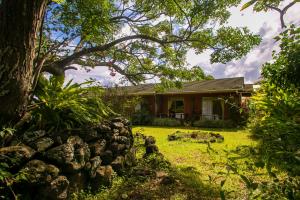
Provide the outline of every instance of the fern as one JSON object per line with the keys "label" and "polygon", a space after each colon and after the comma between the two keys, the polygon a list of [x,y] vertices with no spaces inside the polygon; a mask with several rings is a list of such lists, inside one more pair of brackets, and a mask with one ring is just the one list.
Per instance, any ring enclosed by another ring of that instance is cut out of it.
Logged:
{"label": "fern", "polygon": [[80,84],[74,83],[71,80],[65,84],[61,78],[52,76],[48,80],[44,77],[40,77],[31,108],[32,108],[33,124],[34,128],[57,130],[65,129],[69,129],[83,125],[95,124],[102,120],[105,116],[106,117],[113,112],[102,102],[102,95],[103,89],[92,85],[94,81],[88,81]]}

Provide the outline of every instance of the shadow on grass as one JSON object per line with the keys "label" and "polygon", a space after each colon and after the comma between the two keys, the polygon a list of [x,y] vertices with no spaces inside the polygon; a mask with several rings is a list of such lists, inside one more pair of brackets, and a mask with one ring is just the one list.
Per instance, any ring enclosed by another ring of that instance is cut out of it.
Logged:
{"label": "shadow on grass", "polygon": [[[200,181],[199,177],[199,173],[192,168],[171,168],[168,170],[158,171],[154,170],[154,171],[147,175],[139,175],[135,174],[128,177],[124,177],[120,180],[109,190],[105,190],[100,192],[97,199],[110,199],[115,200],[119,199],[142,200],[160,200],[164,199],[179,200],[189,200],[212,199],[219,199],[219,191],[216,186],[215,188]],[[159,178],[159,173],[164,175]]]}
{"label": "shadow on grass", "polygon": [[103,189],[94,195],[86,193],[83,193],[75,195],[77,200],[81,199],[90,200],[94,199],[101,200],[118,200],[122,199],[139,200],[190,200],[213,199],[219,199],[220,190],[219,186],[215,186],[208,183],[204,183],[199,179],[200,174],[194,167],[174,167],[166,160],[162,154],[158,153],[159,154],[153,154],[146,158],[142,158],[138,159],[137,165],[130,170],[129,172],[127,171],[125,176],[117,176],[114,180],[112,187],[110,188]]}

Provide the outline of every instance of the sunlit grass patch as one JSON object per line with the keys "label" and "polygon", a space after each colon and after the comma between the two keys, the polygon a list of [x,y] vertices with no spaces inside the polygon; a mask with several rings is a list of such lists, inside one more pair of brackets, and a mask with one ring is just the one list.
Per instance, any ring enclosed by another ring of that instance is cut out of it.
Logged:
{"label": "sunlit grass patch", "polygon": [[[247,163],[251,163],[250,157],[240,158],[239,154],[231,152],[238,149],[242,146],[254,147],[258,142],[250,138],[250,133],[244,129],[224,129],[220,130],[216,129],[201,129],[201,131],[219,133],[224,137],[224,142],[220,143],[209,143],[211,144],[183,141],[179,140],[169,141],[167,136],[177,131],[188,133],[193,132],[198,129],[161,127],[136,127],[132,130],[135,132],[140,132],[148,136],[154,136],[160,151],[166,158],[170,162],[173,167],[177,168],[177,173],[181,173],[180,177],[184,179],[185,175],[182,169],[192,169],[193,176],[197,177],[197,179],[190,179],[188,176],[185,180],[187,184],[194,188],[203,188],[203,184],[210,184],[212,189],[221,190],[221,183],[224,182],[222,185],[222,190],[225,191],[226,196],[232,198],[241,198],[246,197],[248,191],[244,180],[242,180],[240,175],[244,175],[256,181],[267,181],[269,178],[265,169],[255,169],[255,172],[249,170]],[[235,174],[227,168],[231,165],[229,158],[233,159],[234,157],[238,158],[235,162],[238,166],[238,170]],[[198,180],[200,184],[191,181]]]}

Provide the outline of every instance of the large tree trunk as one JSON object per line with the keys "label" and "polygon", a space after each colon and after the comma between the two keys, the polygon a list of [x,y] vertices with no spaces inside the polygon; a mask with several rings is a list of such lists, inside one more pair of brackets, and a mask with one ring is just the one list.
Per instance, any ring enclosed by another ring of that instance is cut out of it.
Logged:
{"label": "large tree trunk", "polygon": [[32,83],[36,43],[39,31],[46,8],[48,0],[2,0],[0,3],[0,124],[10,122],[16,120],[23,115],[26,110],[26,106],[27,106]]}

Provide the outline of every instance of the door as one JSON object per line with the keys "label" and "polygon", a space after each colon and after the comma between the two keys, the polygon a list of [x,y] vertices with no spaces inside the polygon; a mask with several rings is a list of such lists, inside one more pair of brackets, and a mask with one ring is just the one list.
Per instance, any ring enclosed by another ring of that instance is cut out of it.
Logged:
{"label": "door", "polygon": [[211,119],[213,116],[213,103],[212,98],[208,97],[203,97],[202,100],[202,117],[207,119]]}

